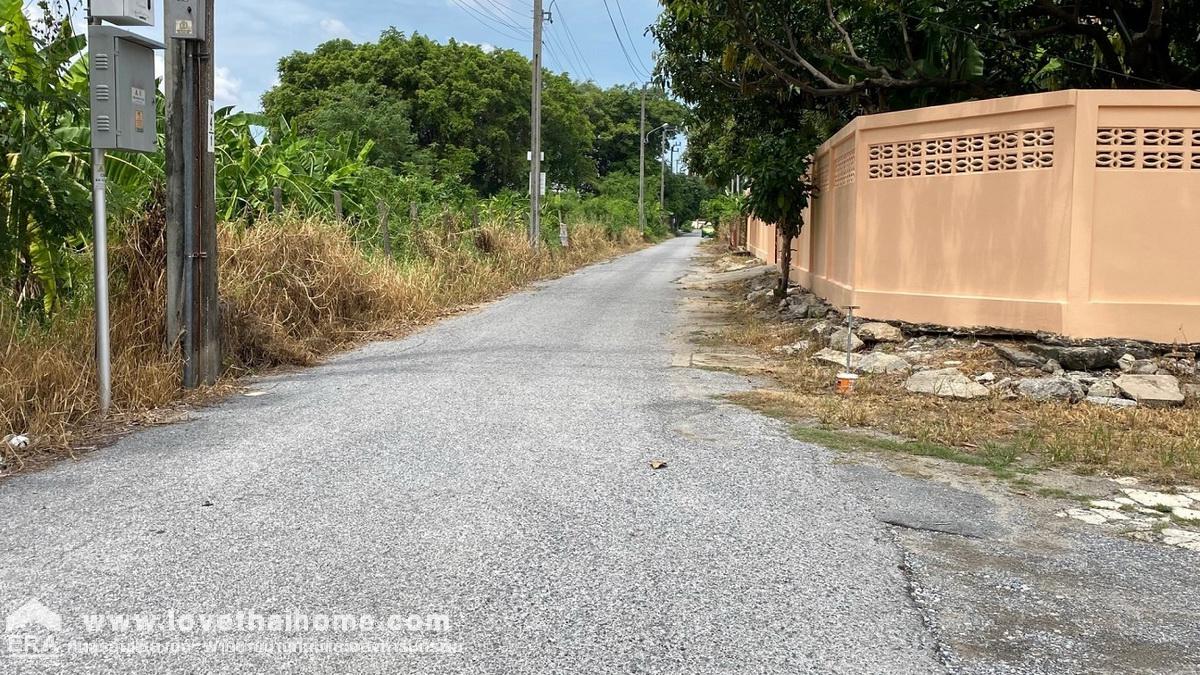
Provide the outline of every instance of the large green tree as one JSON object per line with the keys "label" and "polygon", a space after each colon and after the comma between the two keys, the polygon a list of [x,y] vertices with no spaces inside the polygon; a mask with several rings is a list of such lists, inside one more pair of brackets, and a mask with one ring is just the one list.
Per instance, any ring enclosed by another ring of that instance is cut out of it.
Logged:
{"label": "large green tree", "polygon": [[1193,0],[966,0],[949,3],[936,0],[664,0],[664,11],[653,31],[662,48],[658,74],[694,109],[689,160],[693,169],[720,180],[742,174],[751,188],[745,206],[760,218],[777,223],[783,237],[784,275],[778,292],[785,293],[790,243],[803,225],[802,214],[814,188],[806,177],[807,158],[830,133],[855,115],[977,98],[1069,87],[1194,87],[1200,72],[1197,36],[1200,31],[1200,6]]}
{"label": "large green tree", "polygon": [[[265,109],[270,118],[294,120],[299,129],[334,135],[348,132],[375,144],[371,160],[377,165],[401,171],[423,171],[439,177],[460,177],[485,195],[504,189],[524,189],[527,182],[530,115],[531,65],[527,58],[512,50],[486,50],[452,40],[444,45],[418,34],[409,36],[390,29],[375,43],[355,44],[342,39],[329,42],[308,53],[296,52],[279,63],[280,83],[263,97]],[[544,73],[543,138],[547,172],[553,184],[594,192],[598,179],[613,173],[637,174],[639,124],[642,88],[634,86],[601,87],[572,80],[568,73]],[[657,88],[647,90],[647,128],[670,123],[669,139],[681,133],[687,109]],[[648,149],[648,165],[655,164],[661,145],[656,135]]]}

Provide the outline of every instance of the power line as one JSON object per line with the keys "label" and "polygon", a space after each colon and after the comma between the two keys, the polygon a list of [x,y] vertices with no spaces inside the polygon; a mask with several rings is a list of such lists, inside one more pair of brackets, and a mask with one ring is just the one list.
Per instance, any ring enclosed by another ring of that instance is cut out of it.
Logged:
{"label": "power line", "polygon": [[511,9],[505,7],[494,0],[483,0],[498,11],[492,11],[481,5],[477,7],[495,19],[503,25],[507,26],[524,34],[529,34],[530,29],[521,26],[520,22],[525,20],[525,18],[514,14]]}
{"label": "power line", "polygon": [[579,72],[581,69],[569,50],[563,46],[561,39],[557,39],[555,35],[551,32],[547,31],[545,34],[547,38],[545,44],[555,58],[559,63],[572,71]]}
{"label": "power line", "polygon": [[476,21],[485,27],[502,35],[521,42],[527,38],[524,36],[517,36],[497,26],[494,18],[489,15],[485,14],[468,4],[469,0],[451,0],[452,3],[464,10]]}
{"label": "power line", "polygon": [[594,72],[581,50],[561,9],[560,8],[559,13],[560,22],[564,30],[567,41],[574,52],[576,56],[583,65],[589,79],[595,80]]}
{"label": "power line", "polygon": [[625,29],[625,33],[629,40],[629,47],[636,57],[639,65],[642,66],[642,70],[648,74],[651,70],[645,67],[645,63],[642,59],[640,53],[634,48],[635,42],[630,32],[629,27],[624,15],[620,0],[614,0],[622,23]]}
{"label": "power line", "polygon": [[644,79],[650,75],[640,68],[634,62],[625,46],[624,41],[621,37],[620,32],[617,28],[608,0],[602,0],[615,36],[626,61],[635,75],[639,80]]}

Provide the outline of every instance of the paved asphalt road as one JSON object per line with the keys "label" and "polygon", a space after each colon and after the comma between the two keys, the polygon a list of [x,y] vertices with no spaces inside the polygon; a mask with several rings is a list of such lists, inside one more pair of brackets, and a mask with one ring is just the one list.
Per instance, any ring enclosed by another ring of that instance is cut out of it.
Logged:
{"label": "paved asphalt road", "polygon": [[[790,440],[779,424],[713,398],[744,381],[730,375],[670,367],[680,288],[699,240],[685,237],[543,285],[394,342],[373,343],[316,368],[258,380],[259,398],[237,396],[180,424],[143,431],[82,459],[0,485],[0,610],[5,615],[37,597],[21,614],[35,623],[10,626],[8,646],[36,652],[53,639],[61,653],[48,658],[0,657],[2,672],[687,673],[923,673],[941,670],[930,637],[909,595],[894,537],[843,484],[825,451]],[[447,615],[449,631],[200,631],[205,619],[236,628],[237,613],[305,615],[315,625],[320,615]],[[450,649],[452,653],[261,653],[301,642],[312,647]],[[142,630],[87,629],[88,614],[144,613]],[[187,653],[85,655],[91,649],[190,649]],[[60,614],[61,632],[37,624]],[[654,472],[648,462],[662,458],[669,467]]]}

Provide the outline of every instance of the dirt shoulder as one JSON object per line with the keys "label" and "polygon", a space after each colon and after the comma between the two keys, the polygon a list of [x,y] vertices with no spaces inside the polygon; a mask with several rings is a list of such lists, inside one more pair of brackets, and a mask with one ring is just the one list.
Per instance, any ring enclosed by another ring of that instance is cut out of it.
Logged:
{"label": "dirt shoulder", "polygon": [[[1196,593],[1195,568],[1200,559],[1200,524],[1183,517],[1200,504],[1193,464],[1166,461],[1148,445],[1160,438],[1174,438],[1182,447],[1197,412],[1194,406],[1168,410],[1034,401],[998,393],[972,401],[909,393],[903,385],[912,372],[865,374],[854,397],[834,394],[837,366],[813,357],[823,348],[811,329],[826,317],[781,322],[775,307],[755,307],[744,298],[770,278],[753,260],[709,253],[687,280],[676,366],[722,369],[746,375],[752,387],[730,399],[787,421],[795,438],[834,451],[832,476],[854,492],[877,519],[887,524],[903,556],[913,602],[922,610],[947,668],[955,672],[1196,672],[1200,667],[1200,596]],[[1031,379],[1039,376],[1006,363],[991,346],[971,338],[906,338],[884,353],[924,353],[929,371],[953,367],[971,375]],[[1058,429],[1060,446],[1038,444]],[[1134,439],[1140,440],[1142,457],[1135,454]]]}

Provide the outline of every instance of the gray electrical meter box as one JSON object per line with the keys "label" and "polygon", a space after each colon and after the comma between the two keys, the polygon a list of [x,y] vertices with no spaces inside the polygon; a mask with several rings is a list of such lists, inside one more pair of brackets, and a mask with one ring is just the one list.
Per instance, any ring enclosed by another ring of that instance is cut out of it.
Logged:
{"label": "gray electrical meter box", "polygon": [[128,26],[154,26],[155,21],[154,0],[91,0],[91,16],[117,25]]}
{"label": "gray electrical meter box", "polygon": [[204,40],[206,33],[206,11],[209,0],[165,0],[164,14],[165,34],[167,39]]}
{"label": "gray electrical meter box", "polygon": [[89,25],[89,38],[92,147],[98,150],[119,150],[148,153],[157,151],[157,121],[155,67],[154,50],[164,48],[162,44],[123,30],[107,26]]}

